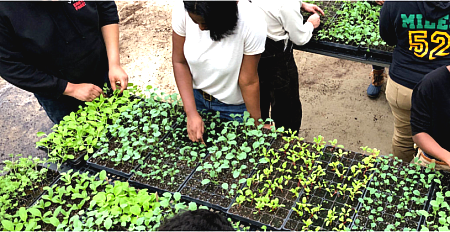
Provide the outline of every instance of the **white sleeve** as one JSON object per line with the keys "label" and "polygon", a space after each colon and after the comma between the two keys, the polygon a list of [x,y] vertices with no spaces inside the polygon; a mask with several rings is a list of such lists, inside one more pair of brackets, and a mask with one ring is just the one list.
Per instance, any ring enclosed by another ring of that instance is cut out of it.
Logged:
{"label": "white sleeve", "polygon": [[186,11],[184,7],[184,4],[182,0],[177,0],[177,1],[174,5],[172,13],[172,27],[174,32],[179,35],[185,37],[186,35]]}
{"label": "white sleeve", "polygon": [[248,22],[246,22],[246,32],[244,44],[244,55],[255,55],[263,53],[265,49],[265,45],[267,33],[267,25],[264,17],[259,10],[254,10],[252,15],[246,18]]}
{"label": "white sleeve", "polygon": [[280,11],[282,21],[284,29],[289,33],[289,39],[297,45],[303,45],[309,42],[312,36],[312,33],[314,29],[313,25],[309,22],[303,23],[303,17],[300,12],[301,7],[302,3],[301,1],[290,1],[291,4],[281,6]]}

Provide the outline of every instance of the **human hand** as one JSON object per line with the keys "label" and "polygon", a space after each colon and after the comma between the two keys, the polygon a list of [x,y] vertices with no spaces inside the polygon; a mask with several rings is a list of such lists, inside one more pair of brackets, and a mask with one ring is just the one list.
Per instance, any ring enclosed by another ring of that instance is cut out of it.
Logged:
{"label": "human hand", "polygon": [[324,15],[324,13],[322,9],[316,5],[315,4],[311,4],[303,2],[301,8],[302,9],[307,12],[314,13],[312,14],[317,14],[322,13],[320,14]]}
{"label": "human hand", "polygon": [[199,112],[196,112],[192,115],[188,115],[187,118],[187,128],[189,139],[194,142],[202,142],[204,143],[203,139],[204,127],[204,123],[201,116],[197,113]]}
{"label": "human hand", "polygon": [[103,93],[102,89],[99,87],[93,84],[84,83],[80,84],[74,84],[69,82],[67,85],[65,90],[63,94],[66,95],[73,97],[79,100],[84,101],[90,102],[94,100],[95,98],[99,97],[99,95]]}
{"label": "human hand", "polygon": [[116,84],[119,83],[120,83],[120,93],[121,93],[127,88],[128,84],[128,76],[125,71],[124,71],[120,65],[116,65],[118,66],[114,66],[110,67],[108,76],[109,76],[110,83],[113,90],[114,92],[117,88]]}
{"label": "human hand", "polygon": [[375,2],[379,5],[383,5],[384,4],[384,0],[379,0],[381,1],[376,0]]}
{"label": "human hand", "polygon": [[307,22],[313,23],[312,24],[315,29],[316,28],[320,25],[320,17],[317,13],[312,15],[308,18]]}

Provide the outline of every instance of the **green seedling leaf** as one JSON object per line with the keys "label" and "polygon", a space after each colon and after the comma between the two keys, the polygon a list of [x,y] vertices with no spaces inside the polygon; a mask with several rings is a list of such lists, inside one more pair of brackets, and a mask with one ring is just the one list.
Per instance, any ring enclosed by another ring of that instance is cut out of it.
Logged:
{"label": "green seedling leaf", "polygon": [[197,209],[197,204],[193,202],[190,202],[188,206],[188,209],[192,211],[198,210]]}
{"label": "green seedling leaf", "polygon": [[205,185],[211,182],[210,181],[209,179],[203,179],[201,183],[203,185]]}

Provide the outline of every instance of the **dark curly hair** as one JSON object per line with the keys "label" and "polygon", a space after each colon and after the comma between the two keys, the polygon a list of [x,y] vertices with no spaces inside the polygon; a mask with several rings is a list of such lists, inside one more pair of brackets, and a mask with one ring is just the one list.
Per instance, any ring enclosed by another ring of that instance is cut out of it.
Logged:
{"label": "dark curly hair", "polygon": [[234,230],[230,223],[225,218],[218,214],[204,209],[200,209],[193,211],[187,211],[165,220],[158,230],[161,231],[232,231]]}
{"label": "dark curly hair", "polygon": [[238,7],[236,1],[184,1],[185,9],[189,12],[200,16],[204,19],[209,31],[210,31],[210,36],[213,41],[219,41],[229,35],[233,34],[238,22]]}

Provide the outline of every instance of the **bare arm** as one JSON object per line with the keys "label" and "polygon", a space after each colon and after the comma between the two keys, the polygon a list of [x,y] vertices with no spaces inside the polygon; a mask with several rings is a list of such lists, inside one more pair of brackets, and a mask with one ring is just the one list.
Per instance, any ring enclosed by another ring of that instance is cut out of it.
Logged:
{"label": "bare arm", "polygon": [[107,52],[109,68],[109,74],[108,74],[111,86],[113,90],[116,90],[116,82],[120,82],[120,87],[121,92],[127,88],[128,82],[128,76],[122,68],[120,64],[119,45],[119,24],[110,24],[102,27],[101,29]]}
{"label": "bare arm", "polygon": [[426,153],[434,157],[443,161],[449,165],[450,165],[450,152],[440,146],[428,133],[422,132],[413,136],[413,139],[416,144]]}
{"label": "bare arm", "polygon": [[255,119],[255,123],[261,118],[260,103],[260,92],[259,79],[257,71],[258,64],[261,54],[257,55],[244,55],[241,67],[239,78],[239,84],[242,94],[247,110],[250,114],[250,117]]}
{"label": "bare arm", "polygon": [[183,52],[183,48],[185,40],[185,38],[173,32],[172,37],[173,47],[172,56],[172,60],[175,79],[178,89],[182,99],[185,111],[187,116],[187,124],[188,134],[190,139],[195,142],[199,141],[203,141],[202,137],[204,130],[204,125],[203,121],[196,108],[194,96],[193,91],[192,76],[187,62]]}

